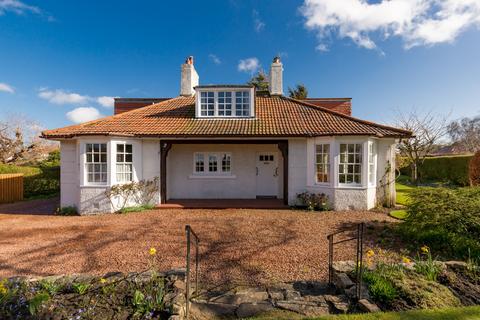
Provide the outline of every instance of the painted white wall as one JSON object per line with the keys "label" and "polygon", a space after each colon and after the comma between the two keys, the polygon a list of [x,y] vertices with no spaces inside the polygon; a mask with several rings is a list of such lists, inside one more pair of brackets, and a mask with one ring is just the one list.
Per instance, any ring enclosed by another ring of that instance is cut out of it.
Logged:
{"label": "painted white wall", "polygon": [[[169,152],[167,160],[167,199],[254,199],[256,196],[256,159],[257,152],[266,152],[275,153],[278,160],[279,167],[278,188],[278,198],[283,198],[283,177],[281,164],[282,160],[280,151],[276,145],[255,145],[243,144],[239,145],[231,144],[205,145],[191,144],[174,144]],[[221,176],[196,176],[193,174],[194,156],[194,152],[225,152],[231,154],[231,175]]]}
{"label": "painted white wall", "polygon": [[80,184],[77,146],[77,142],[74,140],[65,140],[60,142],[60,206],[62,207],[73,206],[77,208],[79,207],[79,188]]}

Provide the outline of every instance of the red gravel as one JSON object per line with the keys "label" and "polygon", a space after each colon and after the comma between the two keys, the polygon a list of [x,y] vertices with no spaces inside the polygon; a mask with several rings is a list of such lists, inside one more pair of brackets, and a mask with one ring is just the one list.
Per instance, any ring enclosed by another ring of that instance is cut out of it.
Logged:
{"label": "red gravel", "polygon": [[[159,269],[164,270],[185,266],[185,239],[184,226],[189,223],[201,239],[201,267],[202,279],[212,283],[229,282],[262,282],[308,280],[325,280],[327,271],[327,234],[353,223],[364,221],[392,221],[386,214],[371,212],[344,212],[312,213],[290,210],[262,210],[244,209],[208,210],[163,209],[124,215],[109,215],[73,217],[7,214],[0,214],[0,276],[27,275],[43,275],[69,273],[86,273],[101,274],[111,271],[138,271],[147,268],[149,263],[148,249],[153,246],[157,251]],[[354,259],[354,242],[338,247],[335,260]]]}

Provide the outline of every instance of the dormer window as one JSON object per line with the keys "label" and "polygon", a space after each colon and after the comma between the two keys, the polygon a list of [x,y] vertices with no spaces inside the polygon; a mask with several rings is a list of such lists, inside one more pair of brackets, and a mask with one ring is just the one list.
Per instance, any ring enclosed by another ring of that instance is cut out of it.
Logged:
{"label": "dormer window", "polygon": [[247,117],[254,117],[254,88],[250,86],[196,86],[196,115],[200,118]]}

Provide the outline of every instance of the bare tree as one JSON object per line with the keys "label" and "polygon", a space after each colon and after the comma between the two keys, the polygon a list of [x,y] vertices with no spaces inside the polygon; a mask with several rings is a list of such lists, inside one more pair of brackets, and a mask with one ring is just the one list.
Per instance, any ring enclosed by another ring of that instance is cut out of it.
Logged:
{"label": "bare tree", "polygon": [[22,115],[9,115],[4,120],[0,120],[0,163],[16,163],[32,159],[39,155],[38,152],[40,147],[46,143],[38,137],[41,127],[35,122]]}
{"label": "bare tree", "polygon": [[444,116],[430,112],[421,115],[416,109],[412,111],[407,113],[401,111],[397,111],[396,121],[396,126],[403,129],[411,131],[414,135],[410,138],[406,139],[402,139],[398,145],[398,148],[402,156],[406,158],[411,170],[411,182],[417,184],[419,179],[418,174],[418,169],[423,163],[426,157],[435,149],[435,145],[447,134],[447,123],[448,115]]}
{"label": "bare tree", "polygon": [[466,117],[456,121],[452,121],[448,126],[448,133],[453,143],[460,145],[463,149],[469,152],[474,153],[480,150],[480,116],[476,116],[478,117],[470,118]]}

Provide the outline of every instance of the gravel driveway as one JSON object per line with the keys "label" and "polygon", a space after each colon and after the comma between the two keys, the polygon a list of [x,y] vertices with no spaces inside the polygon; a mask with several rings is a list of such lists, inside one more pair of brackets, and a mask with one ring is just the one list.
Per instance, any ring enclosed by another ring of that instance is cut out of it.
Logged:
{"label": "gravel driveway", "polygon": [[[86,273],[101,274],[111,271],[139,271],[147,268],[149,264],[148,248],[156,247],[159,269],[164,270],[184,266],[185,244],[184,226],[189,223],[201,239],[201,271],[203,279],[212,283],[228,282],[249,283],[307,280],[325,280],[327,272],[327,234],[352,223],[363,221],[392,221],[386,214],[371,212],[343,212],[313,213],[290,210],[263,210],[241,209],[207,210],[163,209],[139,213],[102,215],[98,216],[67,217],[47,215],[0,214],[0,276],[27,275],[43,275],[67,273]],[[352,259],[354,255],[354,242],[338,248],[336,259]]]}

